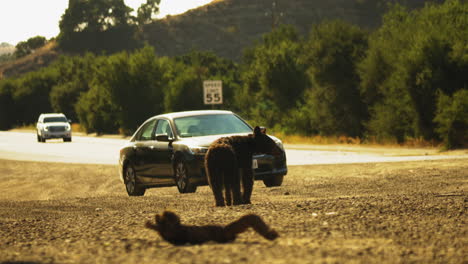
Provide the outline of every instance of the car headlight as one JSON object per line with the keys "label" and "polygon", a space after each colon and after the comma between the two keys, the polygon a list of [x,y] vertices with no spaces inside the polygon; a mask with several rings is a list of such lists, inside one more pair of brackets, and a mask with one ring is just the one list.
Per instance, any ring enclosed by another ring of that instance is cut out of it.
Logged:
{"label": "car headlight", "polygon": [[68,125],[65,127],[67,131],[70,131],[71,130],[71,126],[69,125]]}
{"label": "car headlight", "polygon": [[275,140],[275,142],[279,148],[283,151],[285,151],[283,144],[281,140]]}
{"label": "car headlight", "polygon": [[190,149],[191,154],[196,155],[202,155],[206,154],[206,153],[208,149],[209,148],[203,147],[189,147],[189,151]]}

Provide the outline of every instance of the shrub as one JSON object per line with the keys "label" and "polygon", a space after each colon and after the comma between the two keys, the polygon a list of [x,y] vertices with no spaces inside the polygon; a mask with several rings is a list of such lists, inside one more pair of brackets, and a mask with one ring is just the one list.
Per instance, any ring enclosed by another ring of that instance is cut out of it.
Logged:
{"label": "shrub", "polygon": [[437,111],[434,121],[438,124],[436,130],[444,142],[445,148],[450,149],[468,146],[468,89],[460,89],[451,96],[446,95],[440,91],[438,98]]}

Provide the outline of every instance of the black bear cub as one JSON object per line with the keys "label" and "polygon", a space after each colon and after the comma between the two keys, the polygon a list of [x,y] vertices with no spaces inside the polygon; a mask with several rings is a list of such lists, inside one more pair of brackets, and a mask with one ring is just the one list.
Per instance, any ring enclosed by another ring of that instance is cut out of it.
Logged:
{"label": "black bear cub", "polygon": [[[283,152],[272,139],[258,126],[254,128],[254,133],[244,136],[240,136],[222,137],[212,143],[209,148],[205,157],[205,166],[208,182],[213,192],[215,198],[216,206],[234,205],[243,204],[250,204],[254,181],[252,158],[254,153],[260,153],[278,155]],[[241,192],[241,183],[242,185],[242,195]]]}
{"label": "black bear cub", "polygon": [[278,233],[274,230],[269,228],[259,216],[252,214],[246,215],[226,226],[213,225],[199,226],[182,225],[180,222],[180,218],[174,213],[166,210],[162,215],[155,215],[155,224],[149,221],[145,224],[147,228],[157,231],[163,239],[175,245],[192,244],[201,244],[205,242],[212,241],[222,243],[230,242],[235,240],[237,234],[244,232],[250,227],[251,227],[258,233],[268,240],[273,240],[278,237]]}

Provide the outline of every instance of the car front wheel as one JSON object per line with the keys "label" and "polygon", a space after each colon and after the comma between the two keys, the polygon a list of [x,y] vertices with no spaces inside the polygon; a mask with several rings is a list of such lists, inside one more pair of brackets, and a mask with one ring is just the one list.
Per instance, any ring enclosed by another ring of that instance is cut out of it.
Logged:
{"label": "car front wheel", "polygon": [[273,175],[275,176],[268,177],[263,180],[264,183],[266,187],[270,187],[281,186],[283,181],[284,175]]}
{"label": "car front wheel", "polygon": [[135,171],[132,165],[128,164],[126,167],[125,172],[124,182],[125,184],[126,190],[129,196],[143,196],[145,192],[145,188],[137,184],[136,175]]}
{"label": "car front wheel", "polygon": [[192,193],[196,191],[197,187],[195,184],[191,183],[188,172],[187,167],[183,161],[179,160],[175,163],[174,169],[175,173],[174,178],[175,176],[175,182],[180,193]]}

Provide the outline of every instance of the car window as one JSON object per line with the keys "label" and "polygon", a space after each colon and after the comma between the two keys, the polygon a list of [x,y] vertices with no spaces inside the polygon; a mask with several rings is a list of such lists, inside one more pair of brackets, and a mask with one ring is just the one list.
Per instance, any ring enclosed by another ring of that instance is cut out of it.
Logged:
{"label": "car window", "polygon": [[137,138],[139,139],[137,140],[144,141],[151,140],[153,139],[152,134],[153,136],[153,132],[156,122],[156,120],[151,120],[153,121],[150,121],[143,126],[139,135]]}
{"label": "car window", "polygon": [[182,137],[190,137],[203,136],[223,134],[244,133],[251,133],[252,130],[245,122],[235,115],[231,114],[213,114],[209,115],[204,115],[183,117],[174,119],[175,124],[177,133]]}
{"label": "car window", "polygon": [[45,117],[43,121],[44,123],[59,122],[68,122],[67,118],[65,117]]}
{"label": "car window", "polygon": [[167,120],[165,120],[162,119],[158,121],[155,134],[158,135],[159,135],[163,134],[168,135],[169,138],[173,138],[173,135],[170,124]]}

